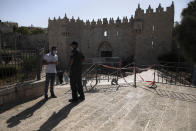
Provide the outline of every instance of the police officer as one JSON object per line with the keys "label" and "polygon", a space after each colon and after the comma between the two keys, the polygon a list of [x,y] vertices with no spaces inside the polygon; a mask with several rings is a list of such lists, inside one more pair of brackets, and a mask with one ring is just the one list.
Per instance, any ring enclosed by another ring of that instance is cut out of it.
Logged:
{"label": "police officer", "polygon": [[[69,102],[77,102],[79,100],[85,100],[85,98],[82,85],[82,63],[84,62],[85,58],[83,54],[79,51],[78,47],[78,43],[74,41],[74,42],[71,43],[72,50],[71,53],[69,64],[69,71],[68,71],[70,78],[70,82],[72,93],[72,99],[69,100]],[[78,96],[79,93],[79,98]]]}

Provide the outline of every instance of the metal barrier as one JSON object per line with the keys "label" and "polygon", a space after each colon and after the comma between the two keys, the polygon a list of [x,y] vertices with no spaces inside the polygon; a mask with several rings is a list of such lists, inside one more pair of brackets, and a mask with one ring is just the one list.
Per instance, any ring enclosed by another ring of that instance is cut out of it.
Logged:
{"label": "metal barrier", "polygon": [[[192,75],[193,69],[194,68],[189,65],[184,64],[180,66],[179,67],[179,63],[173,63],[172,64],[168,62],[163,65],[159,64],[160,65],[145,65],[139,66],[133,63],[129,64],[128,66],[122,67],[120,65],[120,61],[115,63],[116,62],[105,62],[97,61],[88,65],[89,68],[86,68],[85,73],[83,73],[83,77],[87,82],[90,81],[95,83],[91,85],[91,87],[95,87],[101,80],[106,80],[111,81],[111,85],[113,81],[117,81],[118,83],[119,77],[123,78],[125,83],[129,84],[124,77],[126,77],[125,72],[130,72],[129,76],[130,75],[133,75],[132,79],[133,79],[134,84],[130,86],[132,86],[136,87],[137,82],[142,82],[137,79],[143,80],[142,81],[148,84],[146,85],[151,88],[155,88],[157,87],[155,83],[170,84],[184,86],[192,86]],[[139,74],[141,73],[142,75],[142,72],[150,70],[151,69],[152,69],[151,74],[152,72],[151,77],[141,78],[143,77]],[[178,64],[178,66],[174,66],[177,65]]]}
{"label": "metal barrier", "polygon": [[[86,87],[86,83],[90,83],[90,87],[93,88],[99,83],[105,81],[109,82],[112,85],[120,85],[118,84],[119,78],[125,79],[123,80],[126,84],[130,85],[131,84],[127,82],[124,77],[125,77],[128,75],[125,73],[129,72],[133,74],[134,72],[133,63],[127,65],[123,67],[121,67],[121,62],[120,58],[114,57],[116,58],[101,58],[97,59],[97,57],[94,61],[94,59],[89,60],[92,62],[88,62],[84,64],[83,79],[83,83],[85,83],[84,87],[85,85]],[[136,83],[133,84],[136,86]],[[131,86],[133,86],[132,84]],[[132,68],[129,68],[130,67]]]}
{"label": "metal barrier", "polygon": [[107,80],[109,82],[110,80],[114,80],[112,81],[115,85],[115,81],[117,85],[117,83],[119,75],[119,71],[117,71],[114,69],[107,69],[102,66],[103,65],[111,66],[114,67],[119,68],[120,62],[120,58],[116,57],[109,58],[105,57],[106,58],[97,58],[87,59],[87,62],[84,64],[83,69],[84,67],[83,76],[83,81],[89,82],[91,86],[91,87],[95,87],[97,84],[103,80]]}

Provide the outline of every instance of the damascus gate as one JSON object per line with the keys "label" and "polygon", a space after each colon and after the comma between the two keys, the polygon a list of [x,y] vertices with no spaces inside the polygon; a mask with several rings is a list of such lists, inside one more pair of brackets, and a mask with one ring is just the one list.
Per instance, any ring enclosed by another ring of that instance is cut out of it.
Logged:
{"label": "damascus gate", "polygon": [[58,54],[60,63],[67,66],[69,58],[70,49],[70,45],[73,41],[77,41],[79,44],[79,48],[87,58],[104,57],[118,57],[122,58],[133,57],[137,64],[153,64],[158,63],[158,57],[171,51],[172,45],[172,32],[174,21],[174,3],[172,3],[171,6],[165,9],[159,5],[156,9],[152,9],[150,5],[145,12],[139,5],[135,12],[134,16],[126,17],[122,19],[118,17],[117,19],[111,18],[107,19],[107,18],[89,21],[90,20],[84,21],[79,18],[68,18],[65,14],[64,18],[56,18],[48,20],[48,27],[49,47],[53,46],[57,46],[58,50]]}

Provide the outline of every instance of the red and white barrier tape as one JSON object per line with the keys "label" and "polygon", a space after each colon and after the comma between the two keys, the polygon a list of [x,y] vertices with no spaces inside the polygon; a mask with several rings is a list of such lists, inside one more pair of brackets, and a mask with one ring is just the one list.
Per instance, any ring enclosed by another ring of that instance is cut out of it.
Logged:
{"label": "red and white barrier tape", "polygon": [[[120,68],[110,66],[101,64],[100,65],[106,68],[120,70],[121,79],[122,77],[124,81],[129,85],[130,85],[126,80],[122,74],[122,69],[134,69],[134,67],[121,68],[121,63],[120,66],[119,64]],[[149,85],[151,89],[152,87],[155,88],[157,87],[155,83],[155,81],[145,81],[139,74],[139,77],[143,80],[141,81],[151,83]],[[143,69],[141,68],[136,67],[135,69],[142,71],[148,70],[152,68],[154,65],[152,65],[148,67]]]}

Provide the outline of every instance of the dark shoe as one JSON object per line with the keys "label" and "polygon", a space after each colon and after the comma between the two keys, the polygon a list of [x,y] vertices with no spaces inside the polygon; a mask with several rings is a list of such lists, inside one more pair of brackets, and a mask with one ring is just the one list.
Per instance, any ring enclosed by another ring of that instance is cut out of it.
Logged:
{"label": "dark shoe", "polygon": [[79,100],[84,101],[85,99],[85,97],[79,97]]}
{"label": "dark shoe", "polygon": [[51,98],[57,98],[57,96],[53,95],[51,95]]}
{"label": "dark shoe", "polygon": [[71,102],[75,103],[73,102],[78,102],[78,99],[70,99],[69,102],[73,103]]}
{"label": "dark shoe", "polygon": [[45,96],[45,100],[48,100],[48,96]]}

